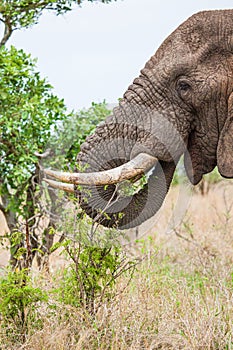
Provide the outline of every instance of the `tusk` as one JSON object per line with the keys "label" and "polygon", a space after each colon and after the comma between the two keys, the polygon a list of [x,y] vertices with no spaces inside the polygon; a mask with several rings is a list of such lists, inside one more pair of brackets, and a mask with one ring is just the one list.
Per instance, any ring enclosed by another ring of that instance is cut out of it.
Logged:
{"label": "tusk", "polygon": [[149,171],[151,168],[155,166],[158,161],[158,159],[148,154],[144,153],[140,153],[134,158],[130,161],[118,167],[109,170],[97,172],[89,173],[76,173],[62,172],[54,171],[49,169],[45,169],[44,173],[63,182],[74,184],[97,185],[102,185],[115,184],[121,182],[125,180],[129,180],[137,176],[142,175]]}
{"label": "tusk", "polygon": [[54,188],[62,190],[66,192],[72,193],[76,192],[74,190],[74,185],[72,184],[67,184],[60,182],[55,181],[48,179],[44,179],[45,182],[49,184],[49,186],[50,186]]}

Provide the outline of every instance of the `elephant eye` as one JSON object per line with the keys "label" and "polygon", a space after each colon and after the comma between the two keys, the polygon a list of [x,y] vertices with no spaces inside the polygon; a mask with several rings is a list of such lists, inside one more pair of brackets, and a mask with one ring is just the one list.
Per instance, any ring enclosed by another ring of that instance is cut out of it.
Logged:
{"label": "elephant eye", "polygon": [[189,82],[186,80],[182,79],[177,82],[177,84],[176,88],[178,93],[181,98],[186,96],[187,92],[189,92],[191,90],[191,86]]}

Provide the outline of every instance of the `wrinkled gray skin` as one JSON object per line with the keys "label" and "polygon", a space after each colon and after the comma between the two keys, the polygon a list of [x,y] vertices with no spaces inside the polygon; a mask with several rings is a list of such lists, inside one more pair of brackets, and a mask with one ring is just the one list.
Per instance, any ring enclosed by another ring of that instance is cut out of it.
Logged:
{"label": "wrinkled gray skin", "polygon": [[[114,110],[112,115],[96,129],[95,133],[87,138],[78,156],[78,161],[82,167],[88,162],[89,166],[85,171],[90,172],[109,169],[120,165],[131,159],[140,152],[146,152],[158,158],[159,162],[149,178],[148,183],[141,191],[130,197],[119,197],[114,185],[102,187],[83,187],[81,192],[77,190],[83,208],[87,214],[105,226],[123,229],[137,226],[155,214],[162,204],[170,185],[177,161],[184,153],[186,172],[191,182],[196,185],[202,178],[203,174],[210,172],[217,165],[221,174],[226,177],[233,177],[233,10],[221,10],[201,12],[194,15],[176,29],[164,42],[155,54],[146,64],[140,75],[129,87],[119,105]],[[107,215],[100,215],[100,210],[106,210]],[[110,198],[114,203],[109,205]]]}

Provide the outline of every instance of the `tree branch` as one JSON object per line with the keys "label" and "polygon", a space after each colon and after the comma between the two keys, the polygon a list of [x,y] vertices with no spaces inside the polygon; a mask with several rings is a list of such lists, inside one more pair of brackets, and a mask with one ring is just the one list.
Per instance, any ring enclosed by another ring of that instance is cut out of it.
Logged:
{"label": "tree branch", "polygon": [[[37,2],[33,3],[28,3],[27,6],[19,4],[19,5],[16,4],[14,8],[15,8],[15,10],[24,12],[26,13],[32,10],[36,11],[37,10],[41,13],[43,10],[48,9],[46,10],[58,11],[58,9],[56,6],[57,4],[47,0],[38,0]],[[68,6],[67,4],[65,12],[67,12]],[[71,6],[70,9],[71,11]],[[79,2],[78,3],[79,5]]]}
{"label": "tree branch", "polygon": [[2,203],[0,203],[0,212],[1,210],[4,215],[6,214],[6,209]]}
{"label": "tree branch", "polygon": [[44,153],[40,153],[36,151],[35,150],[34,155],[40,159],[48,157],[51,153],[51,149],[47,149]]}
{"label": "tree branch", "polygon": [[9,39],[13,32],[13,31],[10,20],[8,19],[4,20],[6,21],[1,21],[4,23],[5,27],[3,37],[0,43],[0,47],[2,47]]}

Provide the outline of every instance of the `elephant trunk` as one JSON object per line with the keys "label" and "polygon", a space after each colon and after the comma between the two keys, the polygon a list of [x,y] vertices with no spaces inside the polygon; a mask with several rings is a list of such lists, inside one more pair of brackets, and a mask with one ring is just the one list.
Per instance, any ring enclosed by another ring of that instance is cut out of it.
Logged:
{"label": "elephant trunk", "polygon": [[78,190],[81,206],[90,217],[104,226],[109,227],[115,227],[119,229],[126,229],[138,226],[146,220],[150,218],[158,211],[162,204],[168,191],[176,167],[175,163],[159,162],[153,170],[146,184],[135,194],[126,196],[119,194],[117,185],[101,186],[92,187],[88,186],[82,186],[81,191]]}
{"label": "elephant trunk", "polygon": [[[164,145],[157,146],[161,142],[153,129],[151,134],[151,123],[145,123],[149,118],[151,111],[144,106],[129,104],[123,101],[119,107],[115,108],[112,116],[98,126],[94,134],[88,137],[86,141],[82,146],[77,158],[79,170],[91,175],[94,172],[102,173],[123,167],[132,159],[137,159],[143,152],[150,160],[150,166],[144,168],[144,170],[133,174],[127,178],[133,182],[140,176],[147,173],[149,169],[153,167],[144,186],[134,193],[131,192],[129,183],[124,184],[126,191],[122,190],[122,184],[107,182],[105,184],[92,186],[88,184],[76,187],[76,192],[80,200],[81,206],[89,216],[106,227],[116,227],[120,229],[125,229],[137,226],[155,214],[161,206],[168,191],[176,166],[176,162],[171,156]],[[156,160],[157,152],[161,156],[159,161]],[[166,159],[166,161],[160,159],[163,155]]]}

